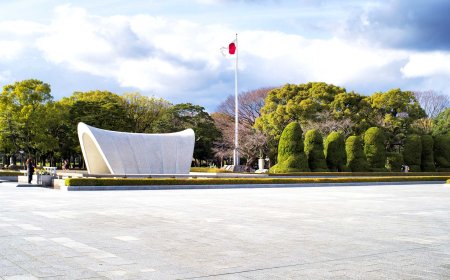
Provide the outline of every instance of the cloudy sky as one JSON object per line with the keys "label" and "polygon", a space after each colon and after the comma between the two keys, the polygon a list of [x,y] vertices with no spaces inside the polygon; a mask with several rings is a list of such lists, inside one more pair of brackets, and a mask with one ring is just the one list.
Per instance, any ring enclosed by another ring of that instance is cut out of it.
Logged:
{"label": "cloudy sky", "polygon": [[432,90],[450,95],[450,0],[385,0],[381,1],[331,0],[165,0],[72,0],[0,0],[0,86],[29,78],[36,78],[50,84],[55,99],[71,95],[73,91],[108,90],[119,94],[136,91],[149,96],[162,97],[174,103],[189,102],[204,106],[211,112],[229,95],[234,93],[234,60],[221,55],[220,48],[231,42],[238,32],[239,66],[239,91],[246,91],[263,87],[322,80],[364,94],[396,88],[407,90]]}

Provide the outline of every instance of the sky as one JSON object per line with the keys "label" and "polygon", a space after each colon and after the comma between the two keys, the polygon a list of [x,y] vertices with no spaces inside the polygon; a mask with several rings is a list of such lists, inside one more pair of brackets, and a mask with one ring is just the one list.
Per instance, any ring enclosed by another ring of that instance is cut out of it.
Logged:
{"label": "sky", "polygon": [[115,93],[138,92],[147,96],[161,97],[175,104],[188,102],[205,107],[210,112],[214,112],[219,104],[234,93],[234,57],[224,57],[219,50],[238,37],[238,77],[239,93],[260,88],[319,81],[329,83],[366,95],[395,88],[418,91],[432,90],[450,96],[450,0],[385,0],[381,1],[331,0],[165,0],[76,0],[0,0],[0,86],[26,79],[38,79],[50,84],[55,100],[71,95],[74,91],[107,90]]}

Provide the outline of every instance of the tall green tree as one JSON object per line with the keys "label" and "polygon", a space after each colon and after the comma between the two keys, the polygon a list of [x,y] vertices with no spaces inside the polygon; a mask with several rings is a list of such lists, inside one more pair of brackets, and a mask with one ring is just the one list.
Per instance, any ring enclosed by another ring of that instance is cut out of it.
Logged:
{"label": "tall green tree", "polygon": [[354,172],[359,172],[368,171],[368,165],[366,157],[363,150],[363,144],[360,136],[349,136],[345,143],[345,147],[347,158],[347,168]]}
{"label": "tall green tree", "polygon": [[2,147],[6,153],[12,155],[22,150],[28,155],[36,155],[36,153],[44,153],[53,147],[50,145],[43,146],[43,143],[50,143],[52,136],[48,134],[47,128],[45,125],[51,115],[47,114],[46,107],[52,100],[50,85],[35,79],[25,80],[4,86],[0,99],[0,132],[2,140]]}
{"label": "tall green tree", "polygon": [[305,136],[304,145],[304,150],[306,155],[308,159],[308,164],[311,171],[316,172],[321,172],[328,171],[328,169],[325,158],[324,153],[323,139],[321,134],[316,130],[313,129],[306,132]]}
{"label": "tall green tree", "polygon": [[435,164],[433,150],[434,145],[434,141],[431,135],[422,135],[421,138],[422,145],[421,166],[422,171],[431,172],[436,171]]}
{"label": "tall green tree", "polygon": [[345,142],[344,137],[341,133],[337,132],[332,132],[326,137],[324,144],[324,148],[325,156],[328,168],[331,171],[338,171],[340,172],[345,171],[346,160]]}
{"label": "tall green tree", "polygon": [[131,125],[130,130],[136,133],[150,133],[154,132],[157,122],[167,113],[169,109],[172,105],[171,103],[161,98],[150,97],[144,96],[139,93],[126,93],[121,96],[127,119],[131,120]]}
{"label": "tall green tree", "polygon": [[409,166],[410,170],[411,171],[416,172],[420,172],[421,170],[422,147],[422,142],[420,136],[415,134],[411,134],[413,135],[408,135],[405,140],[404,148],[403,153],[403,157],[405,164]]}
{"label": "tall green tree", "polygon": [[447,109],[438,114],[434,120],[433,121],[432,130],[432,134],[435,135],[450,135],[450,108],[447,108]]}
{"label": "tall green tree", "polygon": [[195,137],[194,158],[198,160],[205,160],[213,158],[213,153],[212,149],[214,141],[220,137],[220,131],[215,127],[213,118],[205,111],[204,107],[198,105],[194,105],[190,103],[184,103],[180,104],[177,104],[169,108],[166,114],[164,114],[158,122],[155,129],[155,132],[166,133],[180,131],[191,127],[195,133]]}
{"label": "tall green tree", "polygon": [[372,171],[385,171],[386,158],[385,141],[385,137],[384,133],[382,129],[377,127],[371,127],[365,132],[364,137],[364,152],[366,156],[369,166]]}
{"label": "tall green tree", "polygon": [[369,100],[374,113],[374,120],[377,125],[378,126],[383,128],[386,134],[388,151],[399,151],[407,135],[411,133],[411,126],[413,122],[426,116],[425,111],[422,109],[413,92],[407,91],[403,91],[399,89],[392,89],[386,92],[377,92],[370,96]]}
{"label": "tall green tree", "polygon": [[277,164],[271,167],[270,171],[274,173],[298,172],[305,171],[309,171],[308,164],[306,156],[304,152],[304,145],[302,137],[302,132],[300,124],[297,122],[292,122],[285,127],[281,136],[278,147],[278,160]]}
{"label": "tall green tree", "polygon": [[304,123],[308,120],[313,120],[317,118],[317,114],[330,109],[330,105],[333,101],[336,95],[346,92],[344,88],[339,87],[320,82],[302,84],[298,85],[288,84],[280,88],[274,89],[270,91],[261,110],[261,116],[256,121],[256,127],[273,137],[276,141],[279,139],[284,128],[290,123],[294,121]]}

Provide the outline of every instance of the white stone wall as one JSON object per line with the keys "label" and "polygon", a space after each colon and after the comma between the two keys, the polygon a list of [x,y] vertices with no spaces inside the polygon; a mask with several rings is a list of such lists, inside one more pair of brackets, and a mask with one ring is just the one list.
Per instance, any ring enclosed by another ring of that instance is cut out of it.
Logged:
{"label": "white stone wall", "polygon": [[89,174],[116,174],[120,175],[127,174],[188,174],[189,172],[194,150],[195,136],[193,129],[187,129],[181,132],[162,134],[145,134],[120,132],[105,130],[89,126],[83,123],[78,123],[78,135],[82,151],[87,167]]}

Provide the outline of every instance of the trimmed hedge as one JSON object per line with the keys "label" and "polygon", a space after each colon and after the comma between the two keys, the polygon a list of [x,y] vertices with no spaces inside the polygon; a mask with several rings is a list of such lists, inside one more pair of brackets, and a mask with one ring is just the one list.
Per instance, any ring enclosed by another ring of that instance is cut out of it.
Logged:
{"label": "trimmed hedge", "polygon": [[222,169],[218,168],[202,167],[191,167],[190,170],[190,172],[197,172],[214,173],[231,173],[232,171]]}
{"label": "trimmed hedge", "polygon": [[413,135],[408,135],[405,140],[404,145],[403,156],[405,164],[409,166],[410,170],[411,171],[416,172],[421,171],[421,167],[422,147],[422,142],[420,136],[415,134],[411,134]]}
{"label": "trimmed hedge", "polygon": [[308,172],[294,172],[292,173],[281,173],[277,174],[269,173],[269,176],[307,176],[331,176],[335,177],[356,176],[377,176],[375,177],[381,176],[385,176],[389,177],[396,176],[450,176],[450,172],[410,172],[406,173],[402,172],[314,172],[316,173]]}
{"label": "trimmed hedge", "polygon": [[305,171],[309,171],[307,160],[306,156],[304,152],[304,146],[302,138],[302,130],[300,124],[297,122],[292,122],[285,127],[280,138],[278,148],[278,163],[269,169],[274,173],[286,172]]}
{"label": "trimmed hedge", "polygon": [[324,144],[324,150],[327,166],[330,171],[336,171],[341,172],[346,170],[345,166],[347,159],[346,160],[345,143],[344,136],[338,132],[331,132],[327,137]]}
{"label": "trimmed hedge", "polygon": [[346,177],[342,178],[225,178],[203,179],[179,179],[169,178],[165,179],[135,178],[118,178],[113,179],[109,178],[69,178],[65,180],[65,186],[131,186],[154,185],[217,185],[240,184],[290,184],[313,183],[340,183],[363,182],[388,182],[411,181],[446,181],[450,176],[407,176],[399,177],[394,176],[392,177],[379,177],[357,178],[350,178]]}
{"label": "trimmed hedge", "polygon": [[358,136],[351,136],[347,138],[345,143],[345,147],[347,158],[347,167],[353,172],[361,172],[369,170],[368,164],[363,149],[363,144],[361,138]]}
{"label": "trimmed hedge", "polygon": [[386,170],[385,166],[386,160],[385,143],[385,137],[384,133],[381,128],[375,127],[371,127],[365,132],[364,137],[364,152],[366,156],[369,166],[372,171],[378,171],[378,172]]}
{"label": "trimmed hedge", "polygon": [[0,171],[0,176],[20,176],[24,174],[22,172],[12,171]]}
{"label": "trimmed hedge", "polygon": [[421,166],[421,170],[431,172],[436,170],[434,161],[433,148],[434,142],[432,136],[428,135],[422,135],[421,138],[422,145]]}
{"label": "trimmed hedge", "polygon": [[440,171],[450,171],[450,136],[448,135],[439,135],[434,137],[434,157],[436,165],[437,170]]}
{"label": "trimmed hedge", "polygon": [[404,163],[403,156],[402,154],[394,152],[387,153],[386,166],[387,170],[391,172],[397,172],[401,171],[401,168]]}
{"label": "trimmed hedge", "polygon": [[311,171],[316,172],[324,172],[328,170],[325,158],[324,153],[323,139],[319,131],[314,129],[306,132],[305,136],[304,145],[304,150],[306,155],[308,159],[308,164]]}

